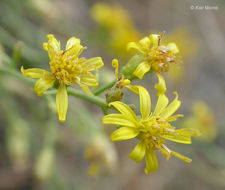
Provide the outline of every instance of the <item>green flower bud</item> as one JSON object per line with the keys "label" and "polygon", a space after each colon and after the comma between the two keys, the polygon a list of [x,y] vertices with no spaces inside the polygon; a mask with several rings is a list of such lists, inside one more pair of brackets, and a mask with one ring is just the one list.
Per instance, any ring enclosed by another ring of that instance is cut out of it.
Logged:
{"label": "green flower bud", "polygon": [[108,91],[105,96],[106,96],[106,101],[109,105],[110,102],[119,101],[122,99],[124,93],[123,92],[123,88],[119,88],[116,84],[115,86],[108,90]]}

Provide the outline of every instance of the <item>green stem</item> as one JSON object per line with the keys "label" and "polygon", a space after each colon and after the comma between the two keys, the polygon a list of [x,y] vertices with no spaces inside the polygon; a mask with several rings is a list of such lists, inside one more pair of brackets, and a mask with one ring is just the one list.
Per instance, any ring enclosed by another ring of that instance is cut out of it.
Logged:
{"label": "green stem", "polygon": [[108,107],[102,107],[102,112],[103,110],[104,115],[108,115],[109,114],[108,111]]}
{"label": "green stem", "polygon": [[25,77],[19,72],[15,70],[10,69],[2,67],[0,67],[0,73],[3,74],[10,75],[21,80],[30,84],[33,85],[35,84],[35,80],[34,80],[30,78]]}
{"label": "green stem", "polygon": [[[67,90],[68,94],[74,96],[88,101],[97,105],[101,107],[105,110],[107,110],[107,105],[106,101],[102,98],[95,96],[91,96],[82,92],[82,91],[77,90],[69,88]],[[15,77],[32,85],[36,84],[35,83],[35,80],[25,77],[19,72],[11,69],[9,69],[2,67],[1,69],[0,67],[0,72],[1,74],[5,74],[10,75]],[[49,95],[56,94],[57,92],[57,90],[53,89],[55,90],[50,90],[45,92],[44,95]]]}
{"label": "green stem", "polygon": [[102,87],[98,89],[94,90],[93,89],[93,94],[96,96],[100,94],[108,89],[113,87],[116,82],[116,80],[113,81]]}
{"label": "green stem", "polygon": [[[79,90],[75,90],[75,89],[68,88],[67,90],[68,94],[78,98],[86,100],[99,106],[105,109],[106,107],[107,109],[107,105],[106,101],[102,98],[95,96],[91,96]],[[45,92],[44,95],[53,95],[57,93],[57,91],[55,88],[54,90],[50,90]]]}
{"label": "green stem", "polygon": [[[121,74],[127,79],[132,80],[130,81],[137,79],[137,77],[132,74],[138,65],[143,59],[143,57],[136,55],[132,57],[128,62],[121,70]],[[110,88],[111,88],[115,85],[116,81],[115,79],[114,81],[113,81],[98,89],[94,90],[93,89],[93,94],[96,96],[109,89]]]}
{"label": "green stem", "polygon": [[[98,89],[93,90],[92,93],[96,96],[109,89],[110,88],[111,88],[115,85],[116,81],[115,79],[114,81],[113,81]],[[134,76],[129,76],[131,77],[127,77],[127,79],[131,80],[131,81],[137,78]]]}
{"label": "green stem", "polygon": [[74,90],[76,89],[70,89],[70,88],[66,91],[68,91],[68,94],[72,95],[79,98],[83,99],[95,104],[100,106],[103,107],[107,107],[107,105],[106,101],[102,98],[95,96],[91,96],[82,92],[83,91]]}

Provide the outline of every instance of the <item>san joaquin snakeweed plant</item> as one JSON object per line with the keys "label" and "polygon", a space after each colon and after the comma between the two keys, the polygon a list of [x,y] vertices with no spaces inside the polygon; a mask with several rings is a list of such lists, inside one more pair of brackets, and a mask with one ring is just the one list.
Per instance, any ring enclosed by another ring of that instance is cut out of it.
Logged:
{"label": "san joaquin snakeweed plant", "polygon": [[[145,156],[146,167],[144,173],[149,174],[157,170],[158,166],[158,162],[154,151],[159,151],[168,159],[173,155],[188,163],[191,162],[191,159],[176,152],[167,147],[166,140],[178,143],[191,144],[191,137],[200,135],[199,129],[188,128],[176,129],[171,122],[175,121],[184,115],[179,114],[174,115],[182,103],[178,98],[177,92],[175,92],[175,98],[170,104],[166,94],[167,89],[165,80],[162,74],[168,71],[171,64],[181,63],[181,59],[179,55],[179,49],[175,43],[170,43],[162,46],[162,37],[157,34],[152,34],[148,37],[144,38],[138,42],[130,42],[127,46],[128,50],[134,49],[138,52],[132,57],[128,61],[126,65],[119,69],[119,64],[117,59],[113,59],[112,65],[115,69],[115,79],[108,84],[98,87],[99,83],[99,79],[94,73],[104,71],[98,70],[104,65],[101,57],[96,57],[89,59],[79,57],[85,47],[81,45],[80,39],[73,37],[68,40],[66,46],[65,50],[61,50],[59,41],[51,34],[47,35],[48,42],[43,43],[43,48],[48,52],[50,60],[49,62],[50,68],[50,72],[39,68],[27,68],[21,67],[22,75],[15,70],[11,70],[3,65],[0,68],[1,73],[7,73],[24,81],[28,80],[30,84],[34,85],[34,90],[38,96],[46,96],[56,94],[56,107],[58,114],[59,121],[63,122],[66,121],[66,117],[68,105],[68,95],[82,99],[92,103],[102,108],[104,115],[101,123],[114,125],[118,128],[111,134],[111,141],[119,141],[137,138],[139,142],[128,157],[139,163]],[[140,80],[148,74],[154,74],[158,77],[158,82],[155,86],[158,98],[154,110],[152,104],[149,92],[142,86],[132,84],[132,80]],[[131,107],[123,102],[123,94],[132,92],[138,95],[140,102],[140,115],[136,114],[136,110],[131,109]],[[80,87],[83,91],[73,88],[72,83]],[[106,99],[99,96],[104,91],[106,95]],[[29,80],[26,77],[37,79],[37,81]],[[98,89],[95,90],[89,89],[93,87]],[[124,92],[124,88],[130,89]],[[112,113],[116,110],[120,113]]]}

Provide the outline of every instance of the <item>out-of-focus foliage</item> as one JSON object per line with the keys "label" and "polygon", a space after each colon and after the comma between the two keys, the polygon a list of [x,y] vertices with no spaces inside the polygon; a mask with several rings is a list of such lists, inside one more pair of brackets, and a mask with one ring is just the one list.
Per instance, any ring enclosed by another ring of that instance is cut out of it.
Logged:
{"label": "out-of-focus foliage", "polygon": [[91,12],[91,17],[98,23],[100,27],[102,27],[103,32],[106,34],[106,38],[104,39],[104,43],[106,43],[110,49],[109,50],[113,52],[117,55],[120,56],[124,56],[128,55],[126,48],[127,43],[132,41],[136,41],[139,39],[140,35],[138,31],[136,30],[128,12],[119,4],[118,4],[96,3],[91,9],[90,14]]}
{"label": "out-of-focus foliage", "polygon": [[211,141],[215,139],[216,138],[217,130],[217,124],[216,119],[213,112],[210,109],[205,102],[201,101],[197,101],[193,104],[192,109],[192,115],[184,119],[183,127],[192,126],[195,128],[200,130],[201,134],[201,135],[200,139],[204,141]]}
{"label": "out-of-focus foliage", "polygon": [[101,175],[106,172],[114,172],[116,168],[116,163],[118,160],[115,148],[114,147],[108,140],[107,137],[101,134],[93,137],[88,143],[85,149],[85,158],[90,161],[90,165],[88,169],[88,174],[95,177]]}

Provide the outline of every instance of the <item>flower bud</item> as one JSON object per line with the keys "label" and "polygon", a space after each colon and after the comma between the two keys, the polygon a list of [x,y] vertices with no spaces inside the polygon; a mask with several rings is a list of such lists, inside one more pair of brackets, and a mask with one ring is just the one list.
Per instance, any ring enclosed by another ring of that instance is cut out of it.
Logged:
{"label": "flower bud", "polygon": [[121,100],[123,96],[124,92],[123,94],[123,90],[122,88],[118,88],[118,87],[116,84],[115,86],[108,90],[108,91],[105,96],[106,96],[106,102],[108,103]]}

